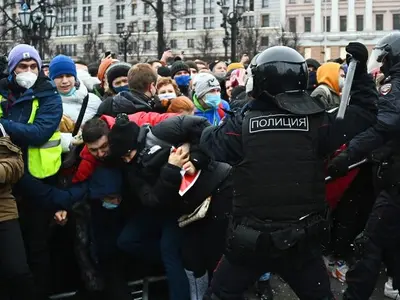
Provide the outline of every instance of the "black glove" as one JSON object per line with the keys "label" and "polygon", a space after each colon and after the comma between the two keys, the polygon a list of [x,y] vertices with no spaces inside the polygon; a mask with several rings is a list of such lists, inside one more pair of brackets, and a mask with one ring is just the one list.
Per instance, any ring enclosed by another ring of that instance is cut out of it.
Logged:
{"label": "black glove", "polygon": [[339,155],[332,159],[328,166],[328,175],[332,177],[332,178],[336,178],[345,176],[348,172],[348,168],[350,164],[349,156],[347,151],[346,150],[342,152]]}
{"label": "black glove", "polygon": [[346,47],[346,52],[350,54],[351,55],[346,55],[346,61],[348,65],[350,62],[351,57],[358,61],[357,67],[356,68],[355,75],[366,73],[368,73],[367,72],[368,50],[364,44],[357,42],[350,42]]}
{"label": "black glove", "polygon": [[197,146],[192,146],[190,152],[190,160],[196,169],[197,170],[206,169],[208,166],[210,162],[210,157],[203,151]]}

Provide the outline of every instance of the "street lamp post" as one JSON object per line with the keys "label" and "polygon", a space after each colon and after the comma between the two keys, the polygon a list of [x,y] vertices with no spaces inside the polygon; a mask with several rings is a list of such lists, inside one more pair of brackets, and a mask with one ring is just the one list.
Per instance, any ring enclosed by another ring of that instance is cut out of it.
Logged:
{"label": "street lamp post", "polygon": [[27,43],[31,41],[34,47],[39,46],[39,53],[42,58],[44,58],[44,52],[43,41],[50,38],[52,31],[56,24],[57,15],[54,12],[55,8],[52,4],[48,4],[46,0],[39,0],[38,6],[32,11],[27,3],[22,3],[21,7],[21,11],[18,13],[20,21],[21,28],[24,38]]}
{"label": "street lamp post", "polygon": [[229,13],[230,7],[226,1],[228,0],[223,0],[223,2],[216,2],[221,8],[220,12],[222,13],[223,17],[223,24],[220,25],[225,29],[225,36],[224,41],[225,51],[227,54],[227,40],[229,37],[227,30],[227,24],[230,24],[231,32],[231,60],[232,62],[236,61],[237,57],[236,52],[237,39],[238,35],[238,23],[242,20],[242,16],[244,12],[244,6],[241,0],[237,0],[236,5],[233,1],[233,11]]}
{"label": "street lamp post", "polygon": [[133,26],[131,25],[129,25],[127,29],[123,30],[120,34],[120,38],[123,40],[124,44],[124,61],[127,62],[127,53],[128,49],[127,48],[129,39],[132,35],[133,31]]}

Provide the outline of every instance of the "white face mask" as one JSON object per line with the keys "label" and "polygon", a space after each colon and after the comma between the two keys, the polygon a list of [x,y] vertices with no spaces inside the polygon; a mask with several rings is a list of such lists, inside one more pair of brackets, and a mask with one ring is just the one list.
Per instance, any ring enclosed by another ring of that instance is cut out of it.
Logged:
{"label": "white face mask", "polygon": [[344,86],[345,82],[345,78],[344,78],[340,76],[339,77],[339,86],[340,90],[342,90]]}
{"label": "white face mask", "polygon": [[24,88],[28,89],[32,87],[35,83],[38,77],[35,73],[29,72],[22,72],[18,74],[17,73],[15,78],[18,85]]}
{"label": "white face mask", "polygon": [[167,99],[165,100],[175,99],[177,97],[175,93],[166,93],[162,94],[159,94],[158,96],[160,100],[162,100]]}

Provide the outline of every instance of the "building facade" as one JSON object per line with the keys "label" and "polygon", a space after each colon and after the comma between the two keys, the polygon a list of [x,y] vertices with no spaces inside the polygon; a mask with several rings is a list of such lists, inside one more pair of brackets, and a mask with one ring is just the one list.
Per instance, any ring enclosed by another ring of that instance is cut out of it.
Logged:
{"label": "building facade", "polygon": [[[239,25],[240,31],[237,48],[238,55],[259,51],[269,46],[289,42],[284,37],[295,38],[295,45],[306,58],[312,57],[322,62],[332,58],[345,57],[345,46],[351,41],[359,41],[371,48],[381,37],[394,30],[400,30],[400,0],[226,0],[232,9],[234,2],[241,1],[246,8]],[[157,44],[156,15],[154,9],[142,0],[64,0],[63,7],[59,9],[56,28],[49,43],[54,53],[62,53],[75,57],[88,57],[95,60],[103,50],[110,50],[122,56],[124,50],[122,40],[118,34],[132,24],[133,32],[128,42],[128,60],[145,60],[157,57]],[[164,43],[173,50],[174,54],[179,54],[183,51],[186,57],[224,57],[225,48],[223,42],[225,31],[221,26],[223,19],[217,0],[163,0],[164,9]],[[13,38],[9,34],[6,38],[2,37],[2,43],[13,43]],[[18,17],[16,5],[8,14],[14,18]],[[0,0],[0,5],[4,5],[8,0]],[[36,1],[31,1],[33,9]],[[213,43],[205,43],[206,38]]]}
{"label": "building facade", "polygon": [[[130,60],[155,58],[157,54],[156,14],[153,8],[141,0],[71,0],[69,4],[59,11],[57,27],[53,38],[53,42],[58,51],[73,56],[79,57],[93,50],[92,44],[96,44],[99,51],[110,50],[121,55],[124,50],[122,40],[118,34],[132,24],[133,32],[128,45]],[[221,26],[223,18],[216,0],[164,0],[164,37],[166,45],[171,48],[176,55],[183,51],[187,57],[201,57],[206,54],[213,57],[223,57],[225,50],[223,43],[225,31]],[[281,5],[279,0],[245,0],[244,5],[246,10],[239,25],[241,33],[238,38],[238,53],[247,52],[252,49],[256,50],[267,47],[271,42],[270,38],[279,27],[281,14]],[[212,46],[205,49],[205,39],[212,40]],[[230,8],[235,0],[230,0]],[[247,44],[254,44],[253,48]]]}
{"label": "building facade", "polygon": [[400,30],[400,1],[396,0],[285,0],[282,5],[285,5],[284,12],[282,19],[286,20],[287,25],[291,31],[295,31],[300,33],[300,43],[302,47],[302,51],[306,58],[312,57],[320,61],[325,61],[332,58],[346,58],[345,46],[352,41],[357,41],[366,45],[371,50],[376,43],[385,35],[395,30]]}

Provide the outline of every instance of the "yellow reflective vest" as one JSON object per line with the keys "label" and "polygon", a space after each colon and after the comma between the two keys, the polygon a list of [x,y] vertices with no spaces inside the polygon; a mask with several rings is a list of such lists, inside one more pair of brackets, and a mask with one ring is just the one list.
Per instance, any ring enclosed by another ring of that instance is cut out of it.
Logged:
{"label": "yellow reflective vest", "polygon": [[[27,154],[28,168],[31,175],[37,178],[41,179],[55,175],[58,171],[61,165],[62,160],[61,156],[62,152],[61,141],[61,133],[57,130],[51,137],[47,142],[39,147],[33,147],[29,146]],[[27,124],[33,124],[36,116],[37,111],[39,107],[39,101],[36,97],[32,102],[32,108],[30,116]],[[0,118],[3,116],[3,110],[0,104]],[[3,97],[4,96],[0,95],[0,103],[2,102]]]}

